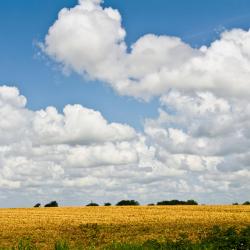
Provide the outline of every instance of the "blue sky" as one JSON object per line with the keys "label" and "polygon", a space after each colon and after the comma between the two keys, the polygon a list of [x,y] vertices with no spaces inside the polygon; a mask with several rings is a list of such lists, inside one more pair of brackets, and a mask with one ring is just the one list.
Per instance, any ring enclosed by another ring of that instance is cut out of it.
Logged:
{"label": "blue sky", "polygon": [[250,116],[250,2],[246,0],[146,0],[105,0],[101,5],[99,0],[24,0],[0,1],[0,206],[30,206],[35,203],[57,200],[64,205],[78,205],[92,201],[101,203],[109,201],[113,203],[121,199],[135,199],[144,204],[165,199],[194,199],[202,203],[223,203],[242,202],[249,198],[250,164],[250,136],[249,132]]}
{"label": "blue sky", "polygon": [[[0,1],[0,14],[1,18],[0,27],[2,33],[0,43],[0,54],[1,82],[3,83],[17,86],[28,99],[28,107],[35,110],[51,105],[56,106],[60,111],[67,103],[79,103],[85,106],[99,110],[111,121],[126,122],[135,127],[141,129],[143,118],[148,117],[155,117],[157,113],[158,101],[154,100],[149,103],[139,102],[130,97],[121,97],[103,83],[95,84],[73,73],[68,76],[63,75],[56,65],[36,55],[38,51],[36,43],[43,40],[49,28],[55,20],[60,9],[74,6],[78,1],[53,0],[47,0],[42,1],[34,0],[21,1]],[[222,30],[239,27],[244,29],[248,28],[250,21],[250,2],[246,0],[201,1],[197,0],[183,1],[184,0],[167,1],[161,0],[144,2],[131,0],[106,0],[104,5],[119,9],[123,19],[122,23],[127,32],[126,40],[129,45],[135,42],[138,38],[147,33],[152,33],[160,35],[165,34],[181,37],[185,41],[194,47],[207,44],[214,40]]]}

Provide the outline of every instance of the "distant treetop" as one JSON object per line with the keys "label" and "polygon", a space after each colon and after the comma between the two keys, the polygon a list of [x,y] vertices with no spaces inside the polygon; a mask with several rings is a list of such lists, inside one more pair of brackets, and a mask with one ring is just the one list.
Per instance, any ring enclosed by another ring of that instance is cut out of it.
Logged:
{"label": "distant treetop", "polygon": [[117,206],[136,206],[140,205],[138,201],[132,200],[123,200],[119,201],[116,205]]}
{"label": "distant treetop", "polygon": [[92,202],[86,205],[87,206],[100,206],[96,203]]}
{"label": "distant treetop", "polygon": [[55,201],[51,201],[51,202],[45,205],[44,207],[58,207],[58,203]]}
{"label": "distant treetop", "polygon": [[183,201],[179,200],[164,200],[166,201],[157,202],[157,205],[198,205],[198,203],[196,201],[192,200]]}
{"label": "distant treetop", "polygon": [[246,201],[242,204],[245,205],[250,205],[250,201]]}

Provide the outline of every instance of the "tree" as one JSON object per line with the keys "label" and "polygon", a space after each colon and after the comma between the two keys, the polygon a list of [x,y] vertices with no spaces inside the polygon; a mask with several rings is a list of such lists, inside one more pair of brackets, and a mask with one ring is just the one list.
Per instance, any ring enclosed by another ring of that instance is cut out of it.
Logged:
{"label": "tree", "polygon": [[87,206],[100,206],[96,203],[92,202],[86,205]]}
{"label": "tree", "polygon": [[45,205],[44,207],[58,207],[58,203],[55,201],[51,201],[51,202]]}
{"label": "tree", "polygon": [[117,206],[138,206],[139,204],[139,202],[134,200],[123,200],[119,201],[116,205]]}
{"label": "tree", "polygon": [[196,201],[192,200],[183,201],[181,200],[169,200],[171,201],[166,200],[165,201],[157,202],[157,205],[198,205],[198,203]]}
{"label": "tree", "polygon": [[198,203],[194,200],[187,200],[186,205],[198,205]]}
{"label": "tree", "polygon": [[103,206],[111,206],[112,204],[108,202],[103,204],[105,205]]}
{"label": "tree", "polygon": [[246,201],[242,204],[245,205],[250,205],[250,201]]}
{"label": "tree", "polygon": [[34,208],[37,208],[41,206],[41,205],[42,204],[38,203],[34,205]]}

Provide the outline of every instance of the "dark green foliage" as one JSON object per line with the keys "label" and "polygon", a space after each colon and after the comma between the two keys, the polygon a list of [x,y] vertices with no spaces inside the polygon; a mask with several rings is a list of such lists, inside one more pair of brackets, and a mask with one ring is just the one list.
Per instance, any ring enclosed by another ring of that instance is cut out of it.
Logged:
{"label": "dark green foliage", "polygon": [[38,250],[38,248],[33,244],[32,244],[30,239],[23,239],[19,241],[17,245],[12,247],[13,248],[1,248],[0,246],[0,250]]}
{"label": "dark green foliage", "polygon": [[37,250],[37,248],[31,243],[29,239],[25,239],[21,240],[18,244],[18,245],[16,249],[19,250]]}
{"label": "dark green foliage", "polygon": [[96,203],[92,202],[86,205],[87,206],[100,206]]}
{"label": "dark green foliage", "polygon": [[169,200],[171,201],[166,200],[165,201],[157,202],[157,205],[198,205],[198,203],[196,201],[192,200],[183,201],[179,200]]}
{"label": "dark green foliage", "polygon": [[51,201],[51,202],[45,205],[44,207],[58,207],[58,203],[55,201]]}
{"label": "dark green foliage", "polygon": [[69,244],[65,241],[57,241],[55,244],[55,250],[70,250]]}
{"label": "dark green foliage", "polygon": [[37,208],[41,206],[41,205],[42,204],[38,203],[34,205],[34,208]]}
{"label": "dark green foliage", "polygon": [[103,206],[111,206],[112,204],[108,202],[103,204],[105,205]]}
{"label": "dark green foliage", "polygon": [[148,206],[154,206],[156,204],[152,203],[149,203]]}
{"label": "dark green foliage", "polygon": [[236,203],[232,203],[232,205],[239,205],[237,202]]}
{"label": "dark green foliage", "polygon": [[138,206],[139,204],[139,202],[134,200],[123,200],[119,201],[116,205],[117,206]]}
{"label": "dark green foliage", "polygon": [[157,240],[153,239],[151,240],[147,240],[147,241],[143,243],[142,247],[144,248],[142,249],[154,249],[156,250],[161,248],[161,245]]}
{"label": "dark green foliage", "polygon": [[245,205],[250,205],[250,201],[246,201],[242,204]]}
{"label": "dark green foliage", "polygon": [[199,203],[194,200],[187,200],[186,205],[199,205],[197,204]]}
{"label": "dark green foliage", "polygon": [[234,229],[236,228],[231,227],[223,231],[220,227],[216,226],[215,226],[212,231],[211,233],[203,242],[204,245],[211,246],[213,250],[214,249],[224,249],[249,250],[250,248],[250,227],[245,228],[238,232]]}

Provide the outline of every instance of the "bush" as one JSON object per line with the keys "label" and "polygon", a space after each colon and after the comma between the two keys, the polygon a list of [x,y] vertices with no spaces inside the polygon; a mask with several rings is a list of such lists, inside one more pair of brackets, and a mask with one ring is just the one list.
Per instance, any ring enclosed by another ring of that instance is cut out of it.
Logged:
{"label": "bush", "polygon": [[44,207],[58,207],[58,203],[55,201],[51,201],[51,202],[45,205]]}
{"label": "bush", "polygon": [[212,231],[210,235],[204,240],[203,239],[203,244],[208,246],[212,246],[213,248],[211,249],[230,249],[245,250],[249,249],[250,243],[250,227],[243,228],[240,232],[236,232],[238,231],[236,229],[232,227],[225,229],[220,228],[219,226],[215,226]]}
{"label": "bush", "polygon": [[139,204],[139,202],[134,200],[123,200],[119,201],[116,205],[117,206],[138,206]]}
{"label": "bush", "polygon": [[105,205],[103,206],[111,206],[112,204],[108,202],[103,204]]}
{"label": "bush", "polygon": [[183,201],[179,200],[169,200],[171,201],[166,200],[166,201],[157,202],[157,205],[198,205],[198,203],[196,201],[192,200]]}
{"label": "bush", "polygon": [[87,206],[100,206],[96,203],[92,202],[86,205]]}
{"label": "bush", "polygon": [[37,208],[41,206],[41,205],[42,204],[38,203],[34,205],[34,208]]}

